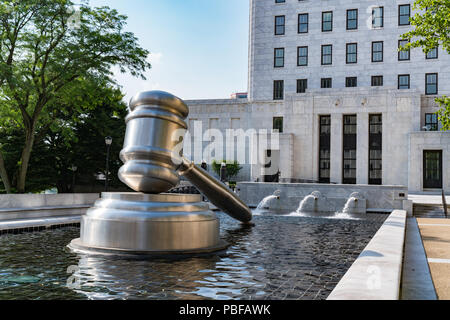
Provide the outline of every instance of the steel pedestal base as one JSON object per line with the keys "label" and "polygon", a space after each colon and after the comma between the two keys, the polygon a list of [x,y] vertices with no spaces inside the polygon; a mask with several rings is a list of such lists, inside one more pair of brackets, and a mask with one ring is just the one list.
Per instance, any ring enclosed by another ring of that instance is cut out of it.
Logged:
{"label": "steel pedestal base", "polygon": [[106,255],[133,256],[189,255],[204,254],[222,251],[229,245],[220,239],[219,220],[214,212],[209,209],[209,204],[202,202],[201,195],[160,194],[156,195],[137,193],[103,193],[101,199],[97,200],[93,208],[89,208],[86,215],[82,217],[80,238],[74,240],[69,244],[69,248],[76,252]]}

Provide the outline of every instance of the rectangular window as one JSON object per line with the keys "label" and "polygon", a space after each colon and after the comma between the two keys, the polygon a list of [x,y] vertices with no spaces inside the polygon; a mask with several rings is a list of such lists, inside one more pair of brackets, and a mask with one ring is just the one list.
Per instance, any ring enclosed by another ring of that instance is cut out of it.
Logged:
{"label": "rectangular window", "polygon": [[381,113],[376,115],[369,115],[369,184],[374,185],[382,185],[382,117]]}
{"label": "rectangular window", "polygon": [[438,57],[438,48],[433,48],[435,49],[431,49],[426,55],[426,59],[437,59]]}
{"label": "rectangular window", "polygon": [[380,28],[384,26],[384,7],[377,7],[372,9],[372,28]]}
{"label": "rectangular window", "polygon": [[[398,52],[398,61],[405,61],[410,60],[410,50],[402,50]],[[409,40],[399,40],[398,43],[398,48],[401,49],[399,48],[403,47],[409,43]]]}
{"label": "rectangular window", "polygon": [[284,67],[285,51],[285,49],[283,48],[275,48],[274,51],[274,67],[277,68]]}
{"label": "rectangular window", "polygon": [[275,0],[275,3],[285,3],[285,0]]}
{"label": "rectangular window", "polygon": [[373,87],[378,86],[383,86],[383,76],[372,76],[371,80],[371,84]]}
{"label": "rectangular window", "polygon": [[273,92],[273,99],[276,100],[283,100],[284,98],[284,81],[282,80],[276,80],[274,81]]}
{"label": "rectangular window", "polygon": [[358,9],[349,9],[351,10],[347,10],[347,14],[346,29],[349,30],[357,30],[358,28]]}
{"label": "rectangular window", "polygon": [[409,74],[407,75],[399,75],[398,78],[398,89],[410,89],[410,76]]}
{"label": "rectangular window", "polygon": [[426,90],[425,90],[427,95],[437,95],[438,93],[438,74],[436,73],[430,73],[425,75],[425,84]]}
{"label": "rectangular window", "polygon": [[346,77],[346,87],[357,87],[357,77]]}
{"label": "rectangular window", "polygon": [[298,58],[297,65],[300,66],[307,66],[308,64],[308,47],[298,47]]}
{"label": "rectangular window", "polygon": [[319,147],[319,183],[330,183],[330,154],[331,146],[331,118],[330,114],[325,116],[320,116],[319,119],[320,134]]}
{"label": "rectangular window", "polygon": [[332,78],[322,78],[321,81],[321,88],[332,88]]}
{"label": "rectangular window", "polygon": [[443,179],[442,150],[423,150],[423,188],[429,188],[442,189],[443,183]]}
{"label": "rectangular window", "polygon": [[273,130],[276,132],[283,133],[283,117],[274,117],[273,120]]}
{"label": "rectangular window", "polygon": [[333,27],[333,12],[331,11],[327,12],[322,12],[322,32],[327,32],[332,31]]}
{"label": "rectangular window", "polygon": [[305,93],[307,89],[307,79],[298,79],[297,82],[297,93]]}
{"label": "rectangular window", "polygon": [[321,50],[321,57],[322,55],[321,64],[324,65],[331,65],[332,63],[332,45],[322,45]]}
{"label": "rectangular window", "polygon": [[309,25],[309,14],[307,13],[303,14],[299,14],[298,17],[298,33],[308,33]]}
{"label": "rectangular window", "polygon": [[276,16],[275,19],[275,35],[284,35],[285,33],[285,16]]}
{"label": "rectangular window", "polygon": [[383,49],[384,45],[383,41],[375,41],[377,42],[372,42],[372,62],[383,62]]}
{"label": "rectangular window", "polygon": [[410,25],[410,21],[411,9],[409,4],[405,4],[407,5],[399,5],[398,14],[398,24],[399,26],[406,25]]}
{"label": "rectangular window", "polygon": [[437,131],[439,130],[438,125],[438,115],[435,113],[429,113],[425,114],[425,126],[428,132],[429,131]]}
{"label": "rectangular window", "polygon": [[343,184],[356,184],[356,179],[357,145],[357,115],[345,115],[344,118],[343,153]]}
{"label": "rectangular window", "polygon": [[352,64],[357,63],[357,43],[348,43],[350,44],[346,44],[346,63],[348,64]]}

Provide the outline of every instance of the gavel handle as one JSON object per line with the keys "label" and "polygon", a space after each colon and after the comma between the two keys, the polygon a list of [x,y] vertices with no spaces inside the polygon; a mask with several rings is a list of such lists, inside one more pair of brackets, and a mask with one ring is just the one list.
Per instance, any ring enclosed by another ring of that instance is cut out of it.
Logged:
{"label": "gavel handle", "polygon": [[252,215],[251,211],[245,203],[225,185],[210,175],[204,170],[195,165],[194,163],[183,157],[179,170],[178,170],[180,174],[188,179],[196,188],[216,206],[231,217],[244,223],[249,223],[252,219]]}

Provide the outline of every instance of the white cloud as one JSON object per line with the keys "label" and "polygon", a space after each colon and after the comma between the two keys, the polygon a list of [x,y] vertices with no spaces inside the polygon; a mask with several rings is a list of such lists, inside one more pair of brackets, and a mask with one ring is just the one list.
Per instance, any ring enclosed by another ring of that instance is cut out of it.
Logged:
{"label": "white cloud", "polygon": [[163,53],[159,52],[155,52],[157,53],[150,53],[147,58],[147,61],[153,65],[151,66],[160,65],[162,63],[163,55]]}

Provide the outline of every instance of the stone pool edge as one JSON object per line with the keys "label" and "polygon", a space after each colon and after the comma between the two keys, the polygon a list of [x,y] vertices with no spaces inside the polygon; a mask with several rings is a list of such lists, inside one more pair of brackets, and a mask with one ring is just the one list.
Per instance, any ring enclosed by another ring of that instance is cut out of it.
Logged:
{"label": "stone pool edge", "polygon": [[340,281],[326,300],[400,300],[400,291],[404,248],[406,229],[406,224],[407,212],[404,210],[395,210],[390,215],[385,222]]}

